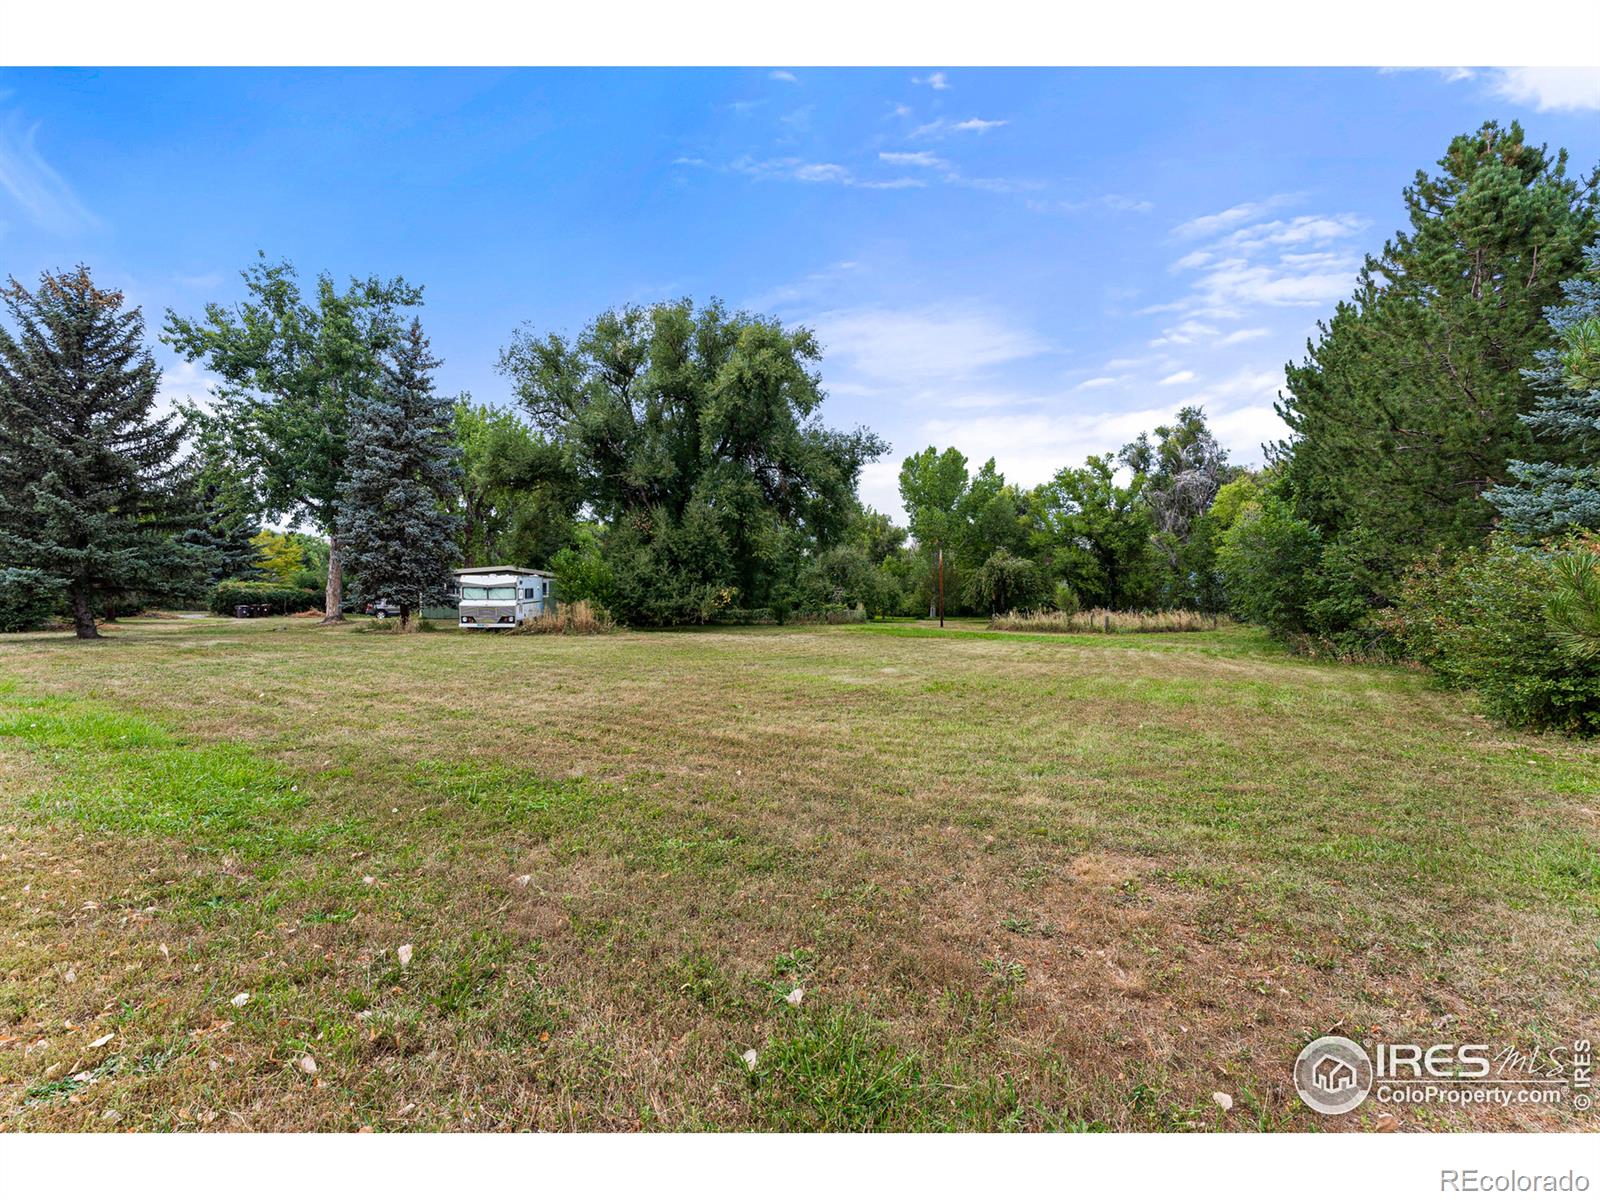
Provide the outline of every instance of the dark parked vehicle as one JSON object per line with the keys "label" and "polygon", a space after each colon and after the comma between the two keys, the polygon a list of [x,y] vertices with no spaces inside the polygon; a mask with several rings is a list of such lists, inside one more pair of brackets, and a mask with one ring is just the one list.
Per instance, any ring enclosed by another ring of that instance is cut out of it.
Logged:
{"label": "dark parked vehicle", "polygon": [[273,606],[268,603],[247,603],[234,605],[234,618],[245,618],[264,617],[272,614]]}

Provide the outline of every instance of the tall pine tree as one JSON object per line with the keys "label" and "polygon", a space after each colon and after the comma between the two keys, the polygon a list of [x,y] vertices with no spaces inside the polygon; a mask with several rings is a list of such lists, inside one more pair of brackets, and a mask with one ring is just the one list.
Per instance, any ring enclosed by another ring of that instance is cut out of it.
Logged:
{"label": "tall pine tree", "polygon": [[430,372],[440,364],[431,354],[419,320],[414,320],[385,363],[382,384],[375,394],[358,402],[352,414],[349,478],[341,493],[339,518],[350,567],[369,598],[386,598],[400,608],[402,625],[409,625],[416,609],[445,599],[451,569],[457,561],[460,518],[449,509],[460,485],[460,452],[454,437],[454,401],[435,394]]}
{"label": "tall pine tree", "polygon": [[184,430],[178,415],[153,416],[161,376],[143,341],[144,321],[138,308],[124,309],[122,293],[96,287],[86,266],[67,274],[43,274],[35,291],[11,279],[0,295],[14,328],[0,327],[0,565],[31,566],[60,581],[71,604],[77,637],[97,638],[96,617],[109,599],[137,592],[170,592],[176,579],[194,568],[193,555],[173,541],[175,484],[184,468],[179,456]]}
{"label": "tall pine tree", "polygon": [[1600,240],[1589,246],[1585,273],[1562,284],[1565,303],[1549,311],[1549,320],[1557,345],[1537,353],[1538,367],[1526,373],[1540,398],[1535,408],[1521,418],[1551,454],[1544,462],[1513,461],[1509,470],[1517,483],[1496,488],[1488,494],[1507,527],[1520,536],[1535,538],[1554,537],[1570,529],[1600,530]]}
{"label": "tall pine tree", "polygon": [[1559,284],[1576,272],[1596,226],[1594,181],[1568,178],[1565,155],[1526,143],[1521,126],[1490,124],[1452,141],[1436,175],[1420,172],[1404,194],[1411,224],[1365,264],[1356,295],[1325,325],[1303,364],[1287,367],[1288,391],[1278,408],[1294,436],[1279,452],[1288,460],[1284,477],[1296,510],[1330,536],[1375,546],[1367,534],[1381,532],[1381,563],[1366,564],[1379,577],[1394,579],[1408,560],[1437,546],[1462,547],[1481,540],[1495,515],[1483,494],[1507,478],[1507,463],[1532,450],[1532,435],[1519,417],[1534,405],[1530,382],[1521,375],[1552,338],[1542,311],[1559,298]]}

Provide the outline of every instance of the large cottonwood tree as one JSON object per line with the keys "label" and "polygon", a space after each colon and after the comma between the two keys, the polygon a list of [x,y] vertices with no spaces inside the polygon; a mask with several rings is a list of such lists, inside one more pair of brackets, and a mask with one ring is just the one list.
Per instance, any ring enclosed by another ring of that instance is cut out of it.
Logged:
{"label": "large cottonwood tree", "polygon": [[316,525],[330,540],[324,620],[341,620],[344,546],[339,516],[341,491],[347,480],[352,409],[362,400],[374,394],[382,377],[381,357],[403,334],[402,312],[422,303],[422,291],[398,277],[353,279],[341,289],[328,274],[319,275],[309,296],[302,292],[295,269],[287,262],[269,263],[263,256],[242,273],[249,298],[234,305],[208,304],[200,318],[184,318],[169,309],[162,339],[191,361],[201,362],[220,379],[215,409],[242,457],[256,467],[262,498],[270,513]]}
{"label": "large cottonwood tree", "polygon": [[629,620],[671,623],[708,619],[722,608],[783,606],[798,563],[838,541],[855,510],[855,489],[860,469],[887,449],[878,437],[862,428],[844,433],[821,424],[820,346],[811,331],[728,309],[716,301],[697,310],[688,300],[606,312],[573,339],[521,330],[502,354],[501,364],[534,428],[564,453],[587,509],[605,527],[605,553],[614,573],[616,602]]}

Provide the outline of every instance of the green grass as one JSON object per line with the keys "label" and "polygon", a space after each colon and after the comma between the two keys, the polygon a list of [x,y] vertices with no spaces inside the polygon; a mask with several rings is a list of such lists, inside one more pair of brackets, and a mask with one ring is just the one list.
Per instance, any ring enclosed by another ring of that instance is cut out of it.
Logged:
{"label": "green grass", "polygon": [[[1291,1129],[1358,1127],[1372,1115],[1319,1119],[1294,1100],[1287,1069],[1307,1038],[1333,1028],[1436,1041],[1437,1022],[1474,1041],[1564,1041],[1591,1029],[1600,980],[1597,747],[1505,732],[1407,670],[1297,661],[1248,628],[1168,634],[1013,634],[960,623],[627,633],[604,638],[360,637],[304,621],[126,621],[94,647],[51,635],[0,637],[0,1127],[90,1130],[113,1107],[127,1129]],[[1403,1111],[1406,1127],[1561,1127],[1579,1122],[1570,1112]]]}

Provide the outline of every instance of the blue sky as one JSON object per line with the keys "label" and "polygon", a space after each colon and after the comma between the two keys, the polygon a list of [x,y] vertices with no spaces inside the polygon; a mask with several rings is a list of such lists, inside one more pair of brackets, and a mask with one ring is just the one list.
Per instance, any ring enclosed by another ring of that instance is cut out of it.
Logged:
{"label": "blue sky", "polygon": [[[492,363],[516,325],[575,332],[595,312],[618,303],[712,296],[819,330],[831,423],[870,425],[894,445],[890,458],[866,470],[863,497],[894,513],[899,458],[928,444],[955,445],[1025,485],[1123,442],[1189,403],[1202,403],[1239,462],[1260,462],[1259,443],[1279,433],[1271,408],[1285,363],[1352,284],[1360,259],[1404,221],[1399,190],[1456,135],[1489,118],[1521,120],[1533,139],[1569,148],[1580,172],[1600,162],[1600,72],[1580,70],[764,69],[738,70],[0,70],[0,271],[23,279],[82,260],[145,307],[154,330],[166,305],[187,312],[241,295],[236,272],[261,248],[306,272],[401,274],[424,285],[441,386],[500,404],[509,392]],[[198,394],[206,378],[162,349],[169,393]]]}

